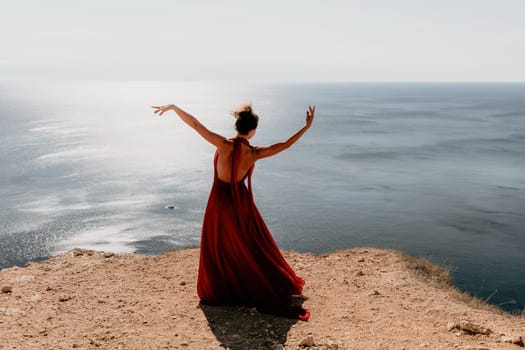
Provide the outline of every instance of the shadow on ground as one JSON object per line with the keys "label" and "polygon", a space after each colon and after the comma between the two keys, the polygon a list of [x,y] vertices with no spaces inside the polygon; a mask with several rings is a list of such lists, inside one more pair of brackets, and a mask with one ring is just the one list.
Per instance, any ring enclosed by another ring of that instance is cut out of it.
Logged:
{"label": "shadow on ground", "polygon": [[282,349],[278,344],[284,345],[287,340],[287,336],[290,329],[298,320],[277,317],[272,315],[262,314],[248,307],[242,306],[212,306],[200,304],[200,308],[203,312],[213,333],[220,343],[222,347],[233,350]]}

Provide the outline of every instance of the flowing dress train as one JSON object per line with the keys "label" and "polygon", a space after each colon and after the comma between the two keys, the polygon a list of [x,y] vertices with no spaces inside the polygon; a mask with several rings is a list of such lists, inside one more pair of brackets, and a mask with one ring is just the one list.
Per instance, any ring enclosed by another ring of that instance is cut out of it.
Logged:
{"label": "flowing dress train", "polygon": [[309,311],[299,306],[292,305],[292,295],[302,295],[304,280],[296,275],[282,255],[263,219],[255,205],[252,192],[251,177],[254,166],[251,167],[243,179],[239,181],[235,178],[236,170],[240,160],[242,144],[250,146],[247,140],[235,137],[232,158],[232,182],[228,183],[219,179],[217,173],[218,152],[214,158],[214,179],[204,217],[200,247],[200,257],[197,287],[198,296],[203,304],[216,305],[233,304],[255,306],[261,312],[280,316],[305,320],[309,319]]}

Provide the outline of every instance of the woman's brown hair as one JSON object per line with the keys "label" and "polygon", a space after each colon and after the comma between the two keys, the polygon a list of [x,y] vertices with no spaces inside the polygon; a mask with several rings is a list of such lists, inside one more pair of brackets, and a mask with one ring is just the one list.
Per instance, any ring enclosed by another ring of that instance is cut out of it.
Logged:
{"label": "woman's brown hair", "polygon": [[258,115],[253,112],[251,104],[244,104],[232,112],[233,116],[236,118],[235,127],[239,134],[244,135],[248,134],[250,130],[256,129],[258,124],[258,119],[259,119]]}

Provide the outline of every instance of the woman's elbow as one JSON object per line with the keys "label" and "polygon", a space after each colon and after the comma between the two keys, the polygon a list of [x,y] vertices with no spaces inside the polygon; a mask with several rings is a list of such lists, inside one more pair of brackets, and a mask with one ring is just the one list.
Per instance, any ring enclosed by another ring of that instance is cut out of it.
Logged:
{"label": "woman's elbow", "polygon": [[293,142],[286,141],[288,142],[284,142],[282,145],[281,150],[285,150],[291,147],[293,143]]}

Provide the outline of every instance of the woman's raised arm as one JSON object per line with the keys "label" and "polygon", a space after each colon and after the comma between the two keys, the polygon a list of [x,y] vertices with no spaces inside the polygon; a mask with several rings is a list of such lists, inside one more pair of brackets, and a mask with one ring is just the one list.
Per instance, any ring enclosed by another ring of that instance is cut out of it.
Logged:
{"label": "woman's raised arm", "polygon": [[269,146],[261,147],[260,146],[255,149],[257,159],[265,158],[270,157],[283,151],[293,145],[311,126],[313,122],[315,111],[315,106],[309,106],[306,115],[305,125],[285,141],[273,144]]}
{"label": "woman's raised arm", "polygon": [[184,111],[175,105],[171,104],[163,106],[152,106],[154,109],[154,113],[162,116],[166,111],[172,110],[188,125],[192,128],[201,136],[206,140],[217,147],[218,147],[228,141],[226,138],[220,135],[209,130],[192,115]]}

